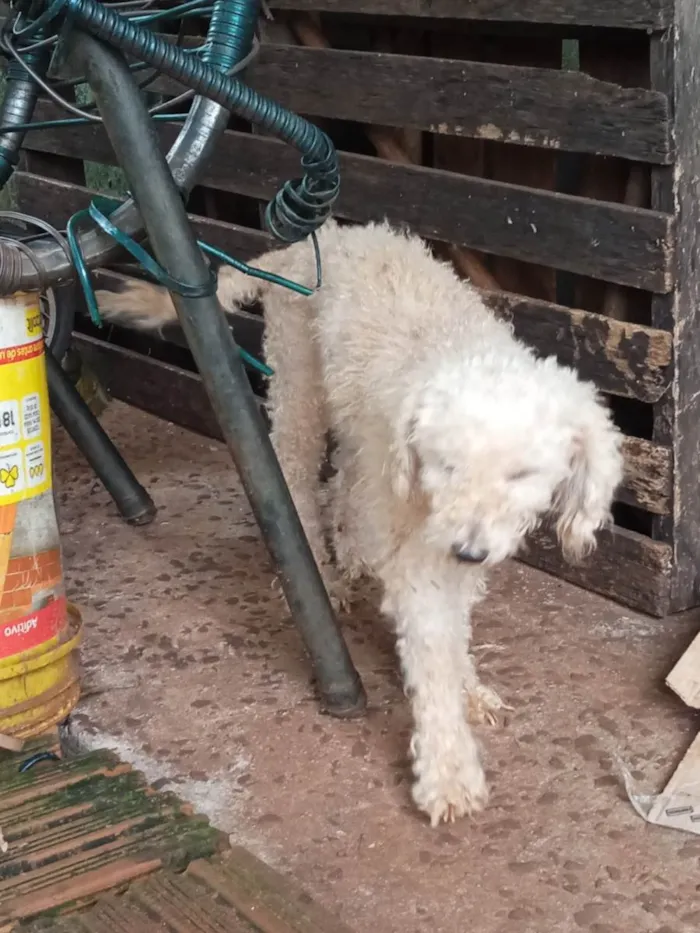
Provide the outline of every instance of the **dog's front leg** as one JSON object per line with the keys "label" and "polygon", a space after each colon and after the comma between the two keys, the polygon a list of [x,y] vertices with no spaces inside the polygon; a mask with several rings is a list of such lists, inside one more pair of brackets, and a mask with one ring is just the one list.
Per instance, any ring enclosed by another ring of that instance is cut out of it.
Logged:
{"label": "dog's front leg", "polygon": [[418,559],[407,561],[395,560],[385,579],[385,597],[384,610],[394,618],[397,630],[397,645],[407,694],[411,700],[414,725],[411,747],[414,775],[413,798],[417,806],[428,815],[433,826],[480,810],[486,804],[488,792],[476,741],[465,719],[463,703],[463,688],[468,660],[464,650],[464,622],[459,585],[450,566]]}
{"label": "dog's front leg", "polygon": [[472,724],[495,726],[503,724],[504,712],[514,709],[503,701],[496,691],[482,683],[477,671],[471,644],[472,636],[471,616],[473,608],[484,597],[486,590],[485,578],[480,573],[466,570],[462,573],[460,602],[462,606],[465,660],[463,688],[466,700],[468,721]]}

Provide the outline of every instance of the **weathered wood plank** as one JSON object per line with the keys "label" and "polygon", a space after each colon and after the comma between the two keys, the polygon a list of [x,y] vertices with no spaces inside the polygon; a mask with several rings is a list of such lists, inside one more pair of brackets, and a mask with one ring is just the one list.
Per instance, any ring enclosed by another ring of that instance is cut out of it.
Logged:
{"label": "weathered wood plank", "polygon": [[613,155],[644,162],[667,163],[673,160],[668,100],[664,94],[639,88],[629,89],[576,72],[429,57],[270,45],[263,45],[255,64],[245,78],[256,89],[296,111],[311,115],[402,127],[407,126],[436,133],[487,139],[550,148]]}
{"label": "weathered wood plank", "polygon": [[[352,120],[362,123],[417,128],[435,133],[486,139],[539,147],[612,155],[655,164],[671,163],[673,151],[668,99],[664,94],[640,88],[625,88],[579,72],[433,57],[264,44],[245,78],[251,86],[289,108],[312,116]],[[174,82],[163,81],[153,87],[175,92]]]}
{"label": "weathered wood plank", "polygon": [[[186,338],[178,323],[168,324],[157,334],[135,331],[113,326],[106,330],[99,331],[84,317],[77,322],[77,330],[81,335],[102,340],[108,340],[125,349],[151,356],[166,363],[184,367],[194,371],[196,367],[190,353]],[[258,359],[263,359],[264,320],[261,314],[242,309],[225,312],[237,345]],[[118,291],[131,280],[132,276],[121,271],[98,269],[95,273],[95,288]],[[256,371],[246,370],[254,392],[262,397],[266,396],[267,380]],[[186,356],[178,352],[172,353],[173,348],[188,351]]]}
{"label": "weathered wood plank", "polygon": [[[672,218],[662,213],[465,176],[436,169],[393,164],[367,156],[341,154],[341,190],[337,210],[338,215],[362,222],[385,219],[407,225],[425,237],[662,293],[672,291]],[[265,137],[228,131],[217,148],[200,182],[205,185],[262,199],[272,197],[283,180],[299,176],[299,155],[281,142]],[[102,128],[90,126],[64,131],[48,129],[28,136],[28,148],[86,157],[111,164],[115,160]],[[165,148],[173,142],[178,129],[173,125],[161,125],[158,130]],[[52,106],[37,107],[37,118],[43,119],[57,112]]]}
{"label": "weathered wood plank", "polygon": [[[85,184],[85,167],[83,161],[65,157],[49,152],[38,152],[25,149],[21,149],[19,164],[25,171],[48,175],[69,183],[80,184]],[[64,93],[67,101],[75,102],[76,97],[74,88],[66,88]],[[6,21],[5,17],[0,17],[0,28],[5,28]],[[5,8],[2,12],[8,12]]]}
{"label": "weathered wood plank", "polygon": [[213,439],[224,440],[199,374],[84,334],[76,333],[74,338],[76,347],[89,366],[98,373],[101,381],[111,396],[158,417]]}
{"label": "weathered wood plank", "polygon": [[543,530],[533,535],[528,550],[520,556],[524,562],[580,586],[657,617],[664,617],[669,611],[670,590],[673,554],[671,547],[617,526],[598,532],[598,546],[595,552],[579,565],[568,564],[563,558],[554,533]]}
{"label": "weathered wood plank", "polygon": [[[642,439],[626,437],[623,442],[625,462],[625,478],[616,498],[620,502],[645,510],[653,514],[667,514],[671,506],[672,484],[671,450]],[[258,358],[263,359],[262,347],[264,324],[262,318],[246,314],[228,314],[237,343]],[[124,391],[129,395],[123,400],[180,424],[176,403],[169,396],[161,403],[166,406],[161,410],[154,408],[149,389],[144,390],[145,403],[138,402],[143,390],[129,380],[127,386],[114,393],[121,398]],[[177,327],[167,329],[164,339],[181,347],[186,347],[184,336]],[[195,411],[197,407],[193,399],[188,399],[183,426],[196,429],[196,417],[187,415],[187,411]],[[112,275],[101,271],[98,275],[101,287],[110,288]],[[211,415],[207,401],[201,396],[200,403],[206,407],[202,423],[211,426]],[[253,376],[254,389],[260,383],[259,391],[264,398],[265,388],[260,379]],[[153,375],[147,370],[147,383],[152,382]],[[167,362],[163,362],[167,374],[172,373]],[[122,378],[126,378],[126,371],[120,371],[120,387]],[[218,433],[210,436],[220,437]]]}
{"label": "weathered wood plank", "polygon": [[619,501],[655,514],[664,515],[671,512],[673,488],[673,471],[672,450],[644,439],[625,436],[623,443],[623,450],[625,461],[625,479],[617,497]]}
{"label": "weathered wood plank", "polygon": [[[625,478],[616,500],[656,514],[666,514],[670,511],[672,491],[672,453],[670,449],[639,438],[625,437],[623,443],[625,463]],[[263,359],[263,340],[264,322],[262,317],[241,312],[228,315],[237,342],[256,357]],[[115,287],[115,281],[124,277],[100,269],[97,276],[100,287],[109,289]],[[172,328],[164,336],[165,340],[174,342],[179,346],[186,347],[186,342],[179,328]],[[260,394],[266,394],[263,386]],[[169,415],[169,420],[178,420]]]}
{"label": "weathered wood plank", "polygon": [[[23,211],[43,218],[63,230],[68,219],[74,213],[85,208],[98,193],[86,187],[35,174],[19,171],[12,177],[17,201]],[[245,262],[272,248],[276,243],[270,236],[261,231],[190,214],[190,218],[199,238]]]}
{"label": "weathered wood plank", "polygon": [[674,172],[678,248],[676,256],[678,285],[675,297],[674,328],[676,366],[673,385],[674,411],[673,442],[675,466],[673,540],[676,570],[673,586],[672,607],[678,611],[700,605],[700,496],[697,491],[700,472],[700,268],[697,261],[700,248],[700,201],[697,181],[700,174],[700,148],[698,144],[700,121],[700,6],[696,0],[676,0],[676,31],[673,49],[673,70],[667,69],[667,80],[673,81],[672,94],[675,99],[676,136],[678,145],[678,157]]}
{"label": "weathered wood plank", "polygon": [[[591,380],[605,393],[634,398],[646,402],[655,402],[668,391],[672,370],[672,339],[670,334],[642,326],[608,320],[596,314],[507,293],[483,292],[484,298],[497,313],[513,322],[516,335],[536,348],[543,355],[556,355],[563,364],[575,366],[584,378]],[[20,172],[15,177],[18,202],[23,210],[40,215],[62,227],[70,214],[87,206],[94,193],[87,189]],[[234,255],[246,259],[253,258],[269,247],[271,239],[261,232],[194,216],[193,222],[200,237]]]}
{"label": "weathered wood plank", "polygon": [[[675,40],[674,29],[652,36],[650,41],[649,74],[651,87],[666,94],[671,102],[675,102],[674,81],[674,58]],[[650,170],[650,207],[675,215],[675,166],[662,167],[656,166]],[[654,406],[652,437],[654,441],[667,445],[672,445],[675,422],[675,401],[673,392],[669,391],[660,402]],[[676,293],[665,295],[651,295],[651,325],[672,332],[675,328]],[[654,520],[652,526],[652,538],[673,544],[674,518],[672,514]]]}
{"label": "weathered wood plank", "polygon": [[556,355],[561,363],[576,367],[583,377],[594,382],[606,393],[633,397],[646,402],[655,402],[667,392],[671,381],[672,348],[671,335],[663,331],[609,319],[598,314],[507,293],[483,292],[486,302],[499,314],[512,322],[517,336],[537,348],[542,355]]}
{"label": "weathered wood plank", "polygon": [[661,30],[673,22],[673,0],[549,0],[271,0],[271,9],[392,16],[399,16],[491,21],[594,26],[650,30]]}

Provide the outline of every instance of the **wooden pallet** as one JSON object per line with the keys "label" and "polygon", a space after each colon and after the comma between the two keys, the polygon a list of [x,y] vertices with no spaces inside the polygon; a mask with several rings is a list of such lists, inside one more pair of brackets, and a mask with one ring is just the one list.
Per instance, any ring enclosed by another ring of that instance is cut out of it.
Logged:
{"label": "wooden pallet", "polygon": [[5,757],[0,765],[0,824],[8,851],[0,855],[0,932],[12,930],[17,922],[46,912],[92,900],[96,895],[162,868],[183,869],[191,860],[211,855],[225,847],[225,838],[204,819],[196,816],[173,795],[157,793],[148,788],[142,776],[108,752],[96,752],[76,759],[42,762],[23,775],[19,771],[19,763],[27,754]]}
{"label": "wooden pallet", "polygon": [[22,775],[19,764],[38,750],[58,751],[57,742],[30,744],[20,755],[0,754],[0,932],[45,931],[84,933],[235,933],[256,930],[266,933],[351,933],[339,921],[316,905],[311,898],[242,848],[230,848],[226,837],[172,794],[153,791],[140,774],[109,752],[98,751],[73,759],[43,761]]}
{"label": "wooden pallet", "polygon": [[[700,498],[696,494],[700,432],[700,277],[696,262],[700,209],[694,186],[700,167],[696,142],[700,124],[700,5],[691,0],[396,0],[270,0],[276,19],[244,80],[313,120],[331,135],[340,151],[342,181],[337,214],[351,223],[382,219],[413,228],[474,281],[497,312],[512,320],[516,334],[538,351],[574,366],[606,396],[625,437],[626,476],[613,511],[614,524],[601,535],[598,551],[578,567],[565,564],[552,535],[533,538],[526,560],[535,565],[656,616],[700,605]],[[220,141],[188,203],[198,235],[235,256],[249,258],[268,248],[270,238],[259,229],[260,208],[286,179],[299,175],[298,153],[235,119]],[[192,363],[175,340],[138,339],[115,328],[97,332],[80,323],[94,359],[109,369],[107,384],[116,397],[214,436],[218,430]],[[114,153],[102,128],[90,126],[28,134],[26,159],[15,177],[18,206],[62,226],[69,215],[89,203],[82,160],[114,164]],[[241,319],[236,332],[246,349],[255,351],[256,328]],[[180,127],[161,124],[156,128],[164,149],[171,147]],[[60,116],[54,104],[41,101],[36,119]],[[162,78],[152,86],[167,97],[176,86]],[[576,61],[564,60],[563,44],[576,45]]]}

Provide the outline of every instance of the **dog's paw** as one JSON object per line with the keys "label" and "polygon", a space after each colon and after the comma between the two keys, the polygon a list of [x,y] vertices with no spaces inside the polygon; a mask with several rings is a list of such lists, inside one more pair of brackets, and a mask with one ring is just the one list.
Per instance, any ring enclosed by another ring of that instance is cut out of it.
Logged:
{"label": "dog's paw", "polygon": [[463,754],[455,755],[443,760],[435,759],[424,767],[418,758],[414,769],[418,777],[412,789],[413,799],[417,807],[428,815],[432,827],[474,814],[482,810],[488,801],[488,789],[484,772],[476,753],[467,748]]}
{"label": "dog's paw", "polygon": [[[336,575],[334,568],[326,565],[320,568],[323,581],[333,609],[335,613],[348,612],[351,606],[353,598],[352,588],[341,578]],[[271,587],[275,596],[284,600],[284,593],[280,578],[276,577],[273,581]]]}
{"label": "dog's paw", "polygon": [[485,724],[491,726],[502,725],[505,712],[512,711],[513,707],[507,705],[493,689],[480,683],[467,691],[467,719],[472,724]]}
{"label": "dog's paw", "polygon": [[344,578],[337,574],[335,568],[325,567],[323,573],[324,581],[334,612],[339,613],[343,612],[345,613],[349,612],[353,599],[353,592],[352,588]]}
{"label": "dog's paw", "polygon": [[350,612],[351,602],[349,596],[332,591],[329,595],[331,606],[335,614],[346,614]]}

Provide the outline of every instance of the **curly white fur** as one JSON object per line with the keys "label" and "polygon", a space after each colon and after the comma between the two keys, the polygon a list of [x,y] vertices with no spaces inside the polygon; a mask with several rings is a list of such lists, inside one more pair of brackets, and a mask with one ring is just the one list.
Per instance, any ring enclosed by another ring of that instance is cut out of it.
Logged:
{"label": "curly white fur", "polygon": [[[548,512],[558,516],[558,533],[567,557],[577,560],[595,547],[595,532],[608,520],[613,495],[623,473],[619,434],[594,388],[552,358],[539,360],[448,266],[435,260],[422,240],[381,225],[341,227],[329,222],[320,233],[324,284],[310,299],[226,269],[220,275],[219,299],[227,308],[262,295],[266,314],[266,359],[276,372],[269,388],[274,444],[308,537],[331,594],[343,599],[344,580],[367,570],[384,584],[383,612],[395,623],[399,658],[413,713],[413,799],[434,825],[482,809],[488,796],[477,744],[464,716],[463,688],[472,707],[488,717],[501,701],[478,681],[469,651],[471,609],[484,593],[486,569],[515,554],[527,535]],[[159,326],[176,317],[167,293],[137,284],[130,292],[99,295],[104,314],[143,326]],[[310,286],[315,282],[314,255],[308,242],[262,256],[256,265]],[[337,474],[333,482],[332,536],[339,574],[328,553],[319,478],[328,430],[337,439]]]}

